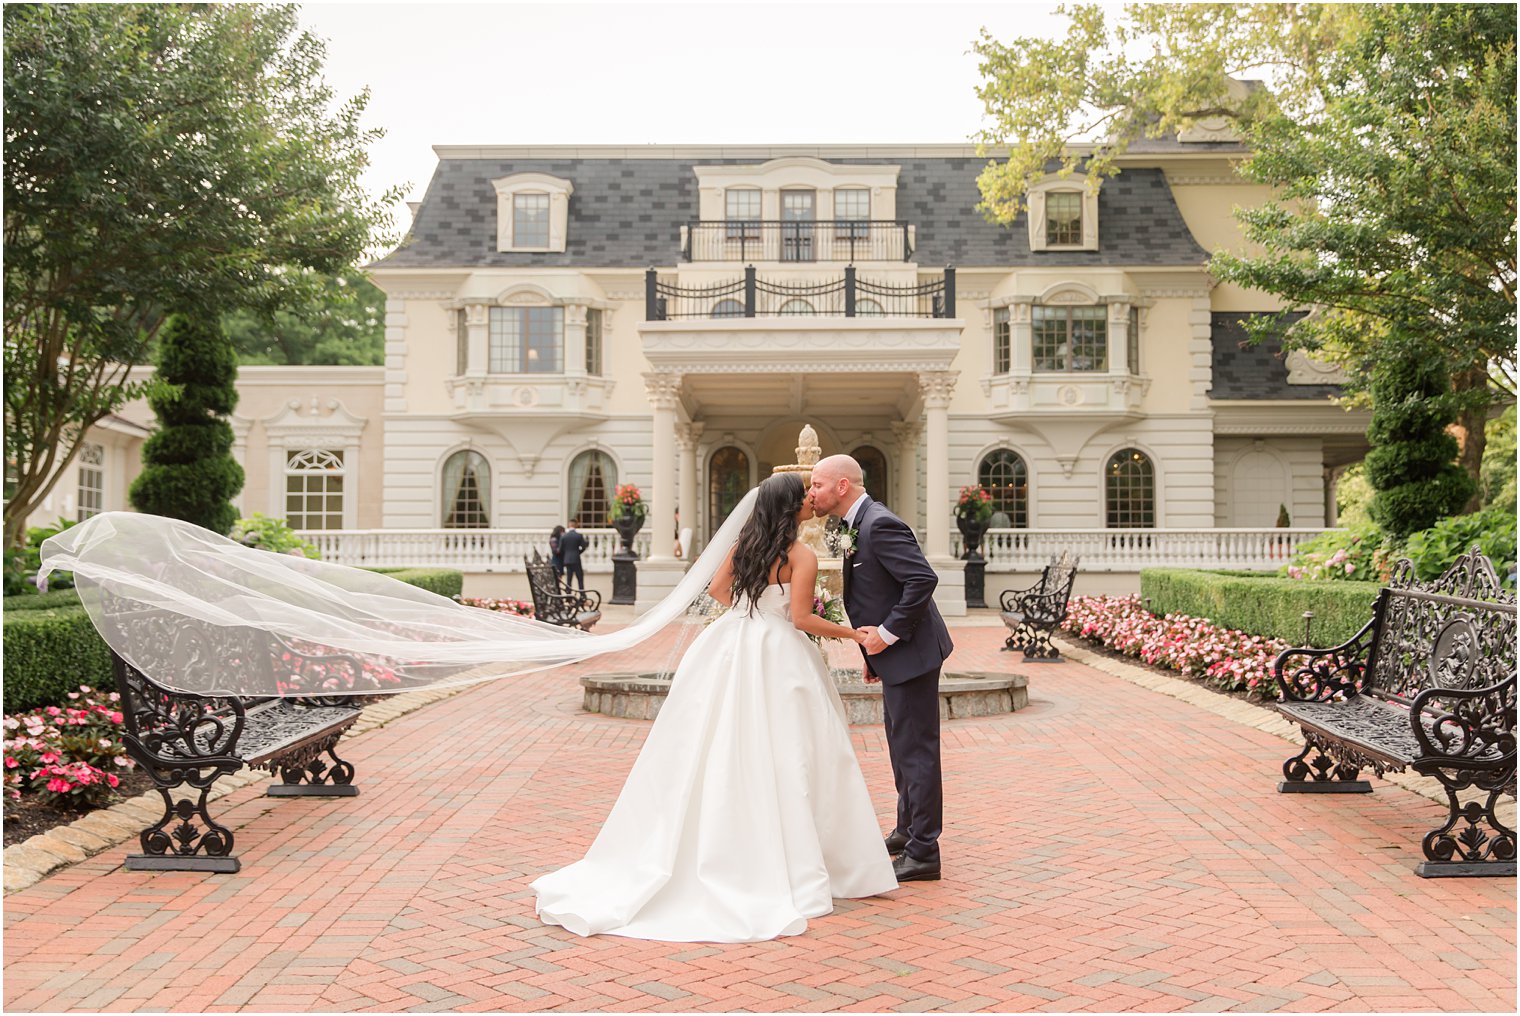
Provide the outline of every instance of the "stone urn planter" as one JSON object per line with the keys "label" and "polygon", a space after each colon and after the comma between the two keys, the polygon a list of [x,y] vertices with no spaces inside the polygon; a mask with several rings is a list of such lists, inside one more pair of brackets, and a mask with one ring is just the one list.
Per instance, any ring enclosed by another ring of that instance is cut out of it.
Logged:
{"label": "stone urn planter", "polygon": [[644,523],[644,519],[626,513],[612,522],[613,528],[618,532],[622,547],[622,553],[631,555],[633,542]]}
{"label": "stone urn planter", "polygon": [[978,520],[972,516],[957,516],[957,526],[963,538],[964,546],[963,559],[969,561],[980,561],[984,560],[980,550],[982,540],[989,527],[989,522]]}

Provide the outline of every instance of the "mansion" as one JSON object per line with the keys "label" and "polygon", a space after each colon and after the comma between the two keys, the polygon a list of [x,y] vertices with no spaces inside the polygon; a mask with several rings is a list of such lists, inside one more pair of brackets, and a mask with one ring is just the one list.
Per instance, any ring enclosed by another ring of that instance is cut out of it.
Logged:
{"label": "mansion", "polygon": [[[1311,361],[1243,344],[1245,319],[1279,309],[1272,297],[1215,281],[1206,269],[1210,252],[1246,246],[1230,210],[1268,197],[1232,171],[1246,151],[1228,135],[1204,131],[1136,143],[1095,194],[1080,173],[1041,182],[1012,226],[990,225],[978,211],[977,175],[985,162],[970,146],[437,147],[438,167],[402,244],[369,268],[387,298],[384,367],[244,367],[234,449],[248,476],[238,507],[281,516],[319,540],[328,558],[356,564],[449,564],[479,575],[514,571],[556,523],[603,531],[615,486],[636,483],[651,508],[640,542],[639,601],[658,597],[735,502],[775,466],[795,461],[798,430],[811,424],[825,453],[850,452],[864,464],[869,490],[921,532],[947,612],[964,611],[953,506],[960,486],[981,482],[995,497],[987,592],[1022,583],[1055,548],[1083,553],[1083,575],[1131,574],[1144,563],[1274,568],[1293,542],[1334,524],[1334,481],[1366,452],[1366,415],[1333,405],[1337,376]],[[138,402],[91,430],[75,484],[61,482],[38,522],[122,506],[153,414]],[[612,535],[594,540],[591,571],[605,566]]]}

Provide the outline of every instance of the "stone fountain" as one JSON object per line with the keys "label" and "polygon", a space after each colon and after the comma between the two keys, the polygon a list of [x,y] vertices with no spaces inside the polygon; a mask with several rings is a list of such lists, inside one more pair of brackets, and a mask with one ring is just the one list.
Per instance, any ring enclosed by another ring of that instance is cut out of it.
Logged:
{"label": "stone fountain", "polygon": [[[1028,704],[1027,679],[1021,674],[946,671],[942,674],[939,691],[941,719],[1010,713]],[[670,672],[593,675],[582,678],[584,709],[588,712],[634,719],[653,720],[670,688]],[[819,648],[844,705],[848,722],[855,724],[880,724],[883,718],[880,683],[865,683],[857,648],[850,643],[830,641]],[[842,595],[842,560],[828,548],[826,517],[803,522],[798,537],[819,555],[819,582],[831,597]],[[805,424],[798,437],[797,462],[773,467],[773,473],[800,473],[805,487],[810,484],[812,468],[823,454],[815,429]]]}

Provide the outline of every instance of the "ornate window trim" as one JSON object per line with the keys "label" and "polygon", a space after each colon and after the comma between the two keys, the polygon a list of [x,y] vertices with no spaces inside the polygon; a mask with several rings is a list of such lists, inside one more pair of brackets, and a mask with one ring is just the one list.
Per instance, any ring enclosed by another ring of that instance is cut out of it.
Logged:
{"label": "ornate window trim", "polygon": [[[1074,173],[1066,177],[1052,177],[1033,185],[1028,192],[1028,237],[1031,251],[1098,251],[1099,244],[1098,194],[1088,187],[1088,178],[1085,174]],[[1078,243],[1053,245],[1047,240],[1047,197],[1053,193],[1080,193],[1082,201],[1081,239]]]}
{"label": "ornate window trim", "polygon": [[268,449],[268,511],[273,516],[283,518],[286,512],[286,475],[290,452],[309,450],[341,451],[344,464],[343,529],[358,529],[358,505],[360,498],[360,437],[368,420],[352,415],[339,400],[312,397],[305,400],[292,398],[280,412],[263,421]]}
{"label": "ornate window trim", "polygon": [[[343,448],[310,448],[288,449],[281,477],[285,503],[284,516],[291,528],[299,530],[323,530],[347,528],[344,517],[346,509],[354,494],[349,483],[349,457]],[[339,511],[333,514],[324,501],[334,493],[325,481],[335,477],[339,482]],[[301,524],[294,523],[290,503],[293,494],[305,508]],[[307,524],[313,515],[327,520],[335,515],[338,526],[314,526]],[[314,495],[324,500],[319,509],[311,510],[312,501],[307,500]],[[301,488],[295,492],[291,490],[292,478],[302,478]],[[313,490],[312,479],[320,481]]]}
{"label": "ornate window trim", "polygon": [[[491,181],[497,195],[498,205],[498,252],[564,252],[566,248],[569,198],[573,193],[573,184],[570,180],[539,173],[519,173]],[[549,199],[549,219],[548,242],[546,246],[514,246],[514,199],[517,194],[540,193],[547,194]]]}

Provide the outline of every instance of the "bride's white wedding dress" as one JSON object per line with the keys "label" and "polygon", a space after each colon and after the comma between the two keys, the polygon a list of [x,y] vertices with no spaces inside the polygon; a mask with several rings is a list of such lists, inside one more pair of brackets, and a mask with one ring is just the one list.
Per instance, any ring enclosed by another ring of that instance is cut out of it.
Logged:
{"label": "bride's white wedding dress", "polygon": [[749,942],[802,933],[809,918],[831,913],[833,899],[878,895],[898,887],[848,732],[842,703],[817,649],[789,620],[789,587],[772,583],[758,599],[752,616],[742,601],[695,638],[673,678],[672,688],[612,810],[584,859],[534,881],[540,919],[581,935],[604,934],[667,941]]}

